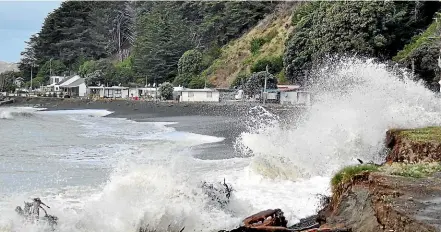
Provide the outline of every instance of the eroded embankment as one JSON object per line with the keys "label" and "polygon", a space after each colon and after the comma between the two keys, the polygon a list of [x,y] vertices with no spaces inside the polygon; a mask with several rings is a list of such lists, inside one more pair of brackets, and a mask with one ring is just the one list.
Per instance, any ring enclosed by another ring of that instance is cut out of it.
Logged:
{"label": "eroded embankment", "polygon": [[440,163],[441,159],[441,127],[431,127],[422,129],[402,130],[392,130],[387,132],[386,142],[390,151],[387,157],[387,161],[384,165],[364,164],[345,168],[334,177],[332,182],[333,192],[330,202],[319,214],[319,218],[325,219],[326,223],[322,223],[321,228],[349,228],[353,231],[367,232],[388,231],[412,232],[417,231],[441,231],[441,167]]}

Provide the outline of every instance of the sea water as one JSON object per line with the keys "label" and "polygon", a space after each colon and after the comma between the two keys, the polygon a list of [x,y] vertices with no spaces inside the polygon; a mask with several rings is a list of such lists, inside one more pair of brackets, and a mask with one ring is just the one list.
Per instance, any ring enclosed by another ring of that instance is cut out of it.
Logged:
{"label": "sea water", "polygon": [[[345,165],[356,164],[355,157],[367,161],[381,162],[384,158],[382,151],[385,132],[390,128],[441,125],[440,100],[420,83],[416,83],[403,76],[398,76],[381,64],[368,60],[345,58],[324,65],[314,73],[317,81],[310,86],[314,94],[314,103],[302,118],[288,125],[281,125],[276,115],[272,115],[263,107],[254,108],[248,118],[249,129],[241,134],[234,144],[237,152],[234,158],[201,160],[194,157],[192,149],[202,144],[221,142],[223,138],[196,134],[175,130],[172,123],[147,123],[106,117],[110,112],[103,110],[54,111],[41,111],[31,108],[0,108],[0,231],[45,231],[45,224],[23,224],[14,211],[15,207],[34,197],[39,197],[51,207],[49,213],[59,217],[58,231],[136,231],[141,225],[159,231],[178,231],[185,226],[185,231],[215,231],[237,227],[243,218],[261,210],[278,208],[282,209],[291,224],[304,217],[315,213],[319,202],[318,194],[330,194],[329,182],[331,175]],[[213,203],[200,187],[202,182],[221,182],[225,180],[234,187],[231,200],[225,208]],[[217,150],[205,150],[214,154]]]}

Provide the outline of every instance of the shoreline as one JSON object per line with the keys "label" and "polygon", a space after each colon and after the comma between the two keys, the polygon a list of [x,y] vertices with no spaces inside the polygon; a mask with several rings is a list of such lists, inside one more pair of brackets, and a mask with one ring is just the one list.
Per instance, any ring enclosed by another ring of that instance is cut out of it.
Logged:
{"label": "shoreline", "polygon": [[193,103],[159,102],[140,101],[130,100],[103,100],[48,98],[36,98],[16,97],[14,103],[4,106],[7,107],[32,107],[45,108],[46,111],[66,110],[99,109],[111,111],[112,113],[104,117],[120,118],[124,118],[138,122],[176,122],[178,123],[170,126],[178,130],[199,134],[226,138],[221,143],[232,147],[232,144],[241,133],[247,130],[246,123],[248,119],[250,110],[255,107],[261,106],[266,110],[280,118],[282,122],[289,123],[295,120],[304,110],[300,107],[284,106],[277,104],[270,104],[262,105],[256,102]]}

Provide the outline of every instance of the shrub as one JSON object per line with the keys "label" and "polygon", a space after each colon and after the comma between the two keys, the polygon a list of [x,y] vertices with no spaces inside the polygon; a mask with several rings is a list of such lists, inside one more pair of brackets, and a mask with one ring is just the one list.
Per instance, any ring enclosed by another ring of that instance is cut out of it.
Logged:
{"label": "shrub", "polygon": [[277,80],[272,74],[265,72],[258,72],[252,74],[245,84],[244,89],[247,95],[252,95],[259,94],[264,86],[265,82],[265,76],[267,79],[267,89],[273,89],[277,88]]}
{"label": "shrub", "polygon": [[160,95],[163,99],[167,100],[171,100],[173,97],[173,93],[174,89],[172,84],[168,82],[163,82],[159,88]]}
{"label": "shrub", "polygon": [[249,77],[249,75],[245,73],[239,73],[234,80],[231,85],[231,87],[233,87],[245,85],[245,84],[247,81]]}
{"label": "shrub", "polygon": [[198,76],[200,74],[202,67],[202,53],[196,49],[192,49],[185,52],[181,57],[178,62],[178,74],[174,80],[174,84],[177,85],[181,85],[185,87],[189,87],[190,84],[195,78],[194,83],[199,83]]}
{"label": "shrub", "polygon": [[[198,76],[194,78],[190,81],[190,82],[188,86],[190,87],[188,88],[199,89],[204,88],[206,83],[205,80],[205,78]],[[207,84],[208,86],[208,83]]]}
{"label": "shrub", "polygon": [[282,71],[283,69],[283,57],[281,56],[276,56],[272,57],[266,57],[258,60],[250,67],[251,72],[255,72],[266,71],[266,67],[268,64],[268,71],[272,74],[276,74]]}
{"label": "shrub", "polygon": [[263,38],[253,38],[250,43],[250,50],[253,55],[256,55],[259,51],[262,46],[266,43],[266,40]]}

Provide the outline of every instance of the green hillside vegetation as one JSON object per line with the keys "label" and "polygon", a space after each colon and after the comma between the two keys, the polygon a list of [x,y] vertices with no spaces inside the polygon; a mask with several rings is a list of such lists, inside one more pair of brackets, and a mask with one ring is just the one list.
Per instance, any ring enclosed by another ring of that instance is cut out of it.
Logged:
{"label": "green hillside vegetation", "polygon": [[439,2],[368,2],[312,2],[305,4],[294,12],[293,23],[295,28],[287,43],[284,58],[287,78],[298,83],[303,83],[310,78],[309,71],[321,62],[324,57],[336,55],[358,55],[370,57],[376,57],[382,60],[389,60],[410,41],[412,37],[432,22],[432,18],[439,6]]}
{"label": "green hillside vegetation", "polygon": [[69,75],[78,74],[86,78],[89,84],[109,84],[140,85],[168,82],[186,87],[201,88],[205,86],[230,87],[242,85],[253,74],[267,70],[277,78],[277,83],[288,83],[303,84],[312,77],[310,71],[322,63],[325,57],[338,55],[372,57],[388,62],[392,60],[410,68],[413,60],[417,79],[422,79],[429,84],[437,81],[440,73],[436,60],[439,54],[439,25],[432,19],[440,8],[441,2],[424,2],[420,1],[398,2],[389,1],[383,2],[269,2],[246,1],[242,2],[216,2],[115,1],[111,2],[77,1],[64,1],[60,7],[48,15],[39,33],[30,37],[19,64],[20,74],[29,82],[31,69],[39,84],[46,84],[50,75]]}
{"label": "green hillside vegetation", "polygon": [[440,13],[437,12],[436,18],[427,28],[424,32],[413,37],[410,43],[405,46],[403,50],[399,51],[397,55],[393,57],[393,60],[406,66],[407,67],[411,68],[412,64],[412,59],[414,62],[415,71],[419,78],[424,79],[427,83],[431,84],[438,81],[440,77],[437,77],[440,72],[439,68],[436,61],[439,56],[440,42],[440,24],[439,20],[441,19]]}
{"label": "green hillside vegetation", "polygon": [[[268,2],[200,2],[128,1],[100,2],[85,1],[64,1],[60,7],[47,16],[39,33],[31,37],[27,43],[27,48],[22,53],[22,59],[20,63],[20,70],[29,81],[31,66],[34,73],[39,73],[39,77],[43,76],[43,82],[48,81],[49,75],[47,68],[48,64],[58,64],[54,74],[72,75],[80,73],[84,78],[89,74],[90,83],[114,84],[118,83],[127,84],[136,82],[141,85],[154,82],[161,83],[176,80],[178,73],[178,61],[187,50],[198,49],[202,54],[202,65],[205,69],[219,56],[218,49],[232,40],[239,37],[255,25],[268,14],[272,12],[277,3]],[[197,74],[192,83],[200,83],[201,77]]]}
{"label": "green hillside vegetation", "polygon": [[277,75],[282,83],[286,82],[283,73],[283,63],[282,56],[285,49],[285,42],[293,28],[290,23],[291,13],[294,6],[288,4],[281,9],[268,16],[254,28],[247,33],[222,48],[220,57],[214,61],[212,65],[203,71],[202,75],[208,79],[213,85],[221,87],[228,87],[238,83],[237,78],[247,78],[253,72],[265,71],[266,64],[275,67],[271,71],[273,75]]}

